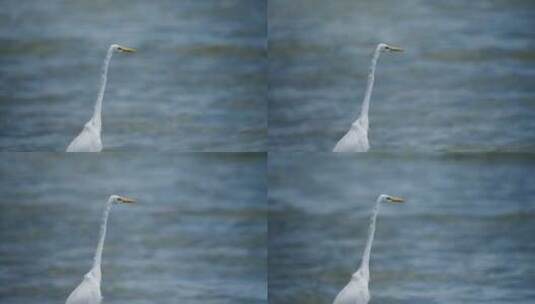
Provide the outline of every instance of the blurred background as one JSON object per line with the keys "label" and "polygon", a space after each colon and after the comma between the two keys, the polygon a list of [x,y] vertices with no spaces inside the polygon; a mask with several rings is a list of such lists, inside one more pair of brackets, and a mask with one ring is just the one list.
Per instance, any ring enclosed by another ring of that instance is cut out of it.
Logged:
{"label": "blurred background", "polygon": [[145,156],[133,153],[125,154],[104,153],[96,157],[47,153],[31,154],[4,154],[0,163],[0,266],[0,302],[13,304],[50,303],[62,303],[90,269],[98,239],[103,207],[110,194],[121,194],[139,200],[135,205],[114,205],[110,214],[107,237],[104,247],[102,293],[106,303],[267,303],[266,277],[267,239],[265,154],[193,154]]}
{"label": "blurred background", "polygon": [[525,151],[535,151],[535,51],[535,2],[527,0],[428,1],[422,0],[395,1],[347,0],[328,1],[316,0],[270,0],[268,12],[269,51],[269,145],[271,151],[330,151],[357,117],[363,97],[372,53],[378,42],[385,42],[403,47],[406,51],[400,54],[383,54],[379,60],[370,112],[370,143],[372,151]]}
{"label": "blurred background", "polygon": [[117,43],[136,48],[138,52],[134,54],[115,54],[111,62],[103,107],[103,150],[187,151],[266,151],[266,125],[266,2],[259,0],[152,1],[108,0],[82,1],[52,0],[48,1],[22,1],[8,0],[3,2],[0,14],[0,151],[63,151],[91,117],[99,86],[101,69],[109,44]]}
{"label": "blurred background", "polygon": [[379,213],[370,262],[371,279],[370,283],[371,303],[532,303],[535,296],[535,194],[535,156],[526,154],[499,154],[395,155],[378,153],[351,155],[278,153],[269,155],[269,200],[268,241],[269,247],[268,270],[270,303],[315,304],[332,302],[339,291],[348,283],[352,273],[357,270],[367,237],[370,214],[378,195],[382,193],[404,197],[407,204],[383,205]]}

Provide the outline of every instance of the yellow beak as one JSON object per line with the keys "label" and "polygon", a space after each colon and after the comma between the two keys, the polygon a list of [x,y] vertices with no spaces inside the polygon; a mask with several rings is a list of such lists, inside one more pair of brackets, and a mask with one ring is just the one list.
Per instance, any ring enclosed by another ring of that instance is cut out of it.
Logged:
{"label": "yellow beak", "polygon": [[137,202],[133,199],[125,197],[120,196],[117,200],[120,202],[125,203],[134,203]]}
{"label": "yellow beak", "polygon": [[402,52],[405,50],[401,48],[400,47],[390,46],[389,46],[389,50],[391,51],[398,52]]}
{"label": "yellow beak", "polygon": [[388,200],[393,203],[403,203],[405,200],[403,198],[399,197],[390,196]]}
{"label": "yellow beak", "polygon": [[132,53],[137,51],[136,50],[132,48],[121,46],[120,45],[117,49],[122,52]]}

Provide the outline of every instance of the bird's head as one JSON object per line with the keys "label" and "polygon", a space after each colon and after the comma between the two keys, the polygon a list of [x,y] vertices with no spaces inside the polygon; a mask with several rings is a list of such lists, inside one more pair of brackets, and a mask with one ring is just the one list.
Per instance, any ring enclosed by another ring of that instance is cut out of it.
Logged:
{"label": "bird's head", "polygon": [[381,194],[378,199],[381,203],[403,203],[405,200],[403,198],[389,195],[383,194]]}
{"label": "bird's head", "polygon": [[135,200],[133,199],[128,198],[123,196],[115,195],[111,195],[109,201],[116,204],[120,203],[124,203],[128,204],[135,203]]}
{"label": "bird's head", "polygon": [[111,48],[115,51],[121,52],[132,53],[136,51],[135,49],[123,46],[117,44],[113,44],[112,46],[111,44]]}
{"label": "bird's head", "polygon": [[403,49],[399,47],[392,46],[384,43],[380,43],[379,45],[378,43],[377,49],[382,52],[384,51],[389,52],[403,52]]}

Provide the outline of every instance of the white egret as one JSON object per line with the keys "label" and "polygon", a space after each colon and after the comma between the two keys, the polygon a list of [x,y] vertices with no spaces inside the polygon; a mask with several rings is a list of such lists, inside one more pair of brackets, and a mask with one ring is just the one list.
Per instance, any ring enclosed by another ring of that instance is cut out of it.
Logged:
{"label": "white egret", "polygon": [[100,230],[100,238],[97,247],[92,268],[88,273],[84,275],[83,280],[71,293],[67,299],[65,304],[100,304],[102,299],[100,286],[101,284],[101,266],[102,254],[106,233],[108,216],[111,208],[114,203],[132,203],[136,202],[132,199],[116,195],[111,195],[106,203],[103,215]]}
{"label": "white egret", "polygon": [[370,296],[368,287],[369,279],[369,266],[370,254],[375,232],[376,219],[381,204],[386,202],[393,203],[401,203],[405,201],[401,198],[383,194],[378,197],[371,216],[367,242],[361,262],[360,266],[356,272],[354,272],[350,281],[339,293],[332,304],[364,304],[368,303]]}
{"label": "white egret", "polygon": [[372,57],[365,95],[361,108],[360,114],[358,118],[351,126],[349,130],[338,142],[334,147],[333,152],[367,152],[369,149],[368,134],[369,125],[368,116],[370,100],[374,82],[374,77],[376,66],[380,53],[384,51],[395,52],[401,52],[403,49],[382,43],[378,44]]}
{"label": "white egret", "polygon": [[102,110],[102,103],[106,86],[107,80],[108,69],[112,56],[115,51],[130,53],[135,52],[135,49],[122,46],[113,43],[109,48],[105,59],[102,72],[100,89],[97,98],[92,118],[85,124],[83,129],[80,133],[68,146],[66,152],[98,152],[102,151],[101,133],[102,125],[102,120],[101,116]]}

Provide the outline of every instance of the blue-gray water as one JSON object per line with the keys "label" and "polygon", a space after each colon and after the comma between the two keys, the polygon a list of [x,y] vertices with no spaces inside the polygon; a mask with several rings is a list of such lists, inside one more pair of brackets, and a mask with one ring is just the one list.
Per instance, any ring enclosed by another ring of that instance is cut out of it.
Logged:
{"label": "blue-gray water", "polygon": [[63,303],[91,266],[104,204],[109,194],[117,193],[138,199],[137,205],[115,205],[111,210],[103,256],[103,276],[102,291],[105,303],[266,303],[266,264],[267,246],[265,154],[202,155],[130,154],[103,154],[97,156],[41,154],[3,154],[0,163],[0,287],[0,302],[8,304]]}
{"label": "blue-gray water", "polygon": [[437,155],[362,154],[358,155],[308,154],[269,154],[269,201],[270,211],[268,223],[269,264],[268,268],[270,304],[286,303],[299,304],[331,303],[338,292],[343,288],[358,265],[366,240],[370,213],[377,196],[382,193],[402,196],[408,201],[404,204],[383,205],[377,220],[377,227],[371,260],[371,303],[532,303],[535,296],[535,190],[535,156],[499,154]]}
{"label": "blue-gray water", "polygon": [[319,0],[271,0],[268,7],[269,57],[269,146],[272,151],[330,151],[356,118],[364,93],[371,53],[378,42],[385,42],[404,47],[406,51],[400,54],[383,54],[379,60],[370,113],[370,149],[377,151],[533,151],[535,147],[535,40],[535,2],[528,0],[427,1],[423,0],[396,1],[348,0],[327,1]]}
{"label": "blue-gray water", "polygon": [[136,54],[115,54],[112,59],[103,108],[103,150],[140,151],[265,151],[267,135],[265,62],[266,28],[266,1],[235,0],[137,1],[66,1],[62,0],[34,1],[2,1],[0,13],[0,151],[63,151],[91,116],[99,85],[101,68],[108,46],[114,42],[138,49]]}

